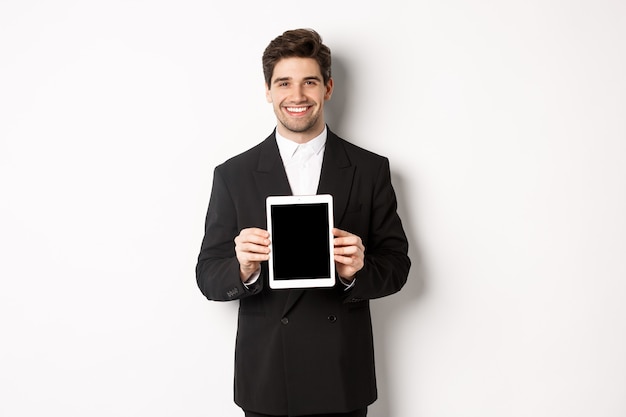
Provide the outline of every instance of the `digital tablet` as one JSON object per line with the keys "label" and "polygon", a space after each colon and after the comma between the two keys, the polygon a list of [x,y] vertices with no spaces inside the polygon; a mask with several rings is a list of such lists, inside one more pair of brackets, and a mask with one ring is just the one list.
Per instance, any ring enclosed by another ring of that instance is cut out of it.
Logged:
{"label": "digital tablet", "polygon": [[272,289],[330,287],[335,285],[335,271],[332,230],[333,226],[333,201],[331,195],[314,195],[310,196],[271,196],[266,198],[267,224],[270,235],[269,284]]}

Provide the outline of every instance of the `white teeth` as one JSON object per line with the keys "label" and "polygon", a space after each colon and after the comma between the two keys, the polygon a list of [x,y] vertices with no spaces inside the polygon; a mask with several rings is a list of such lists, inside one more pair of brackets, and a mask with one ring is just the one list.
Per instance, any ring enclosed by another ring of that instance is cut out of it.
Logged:
{"label": "white teeth", "polygon": [[287,110],[290,112],[296,113],[305,112],[307,109],[307,107],[287,107]]}

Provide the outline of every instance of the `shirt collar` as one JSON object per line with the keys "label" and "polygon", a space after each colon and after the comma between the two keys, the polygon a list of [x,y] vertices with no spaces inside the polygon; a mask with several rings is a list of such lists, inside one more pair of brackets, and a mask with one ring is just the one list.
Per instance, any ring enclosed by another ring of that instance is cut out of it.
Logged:
{"label": "shirt collar", "polygon": [[[276,128],[275,134],[280,154],[283,161],[287,161],[291,159],[300,145],[299,144],[280,135]],[[327,137],[327,127],[325,126],[321,134],[305,143],[301,145],[310,146],[314,150],[315,154],[319,154],[324,149]]]}

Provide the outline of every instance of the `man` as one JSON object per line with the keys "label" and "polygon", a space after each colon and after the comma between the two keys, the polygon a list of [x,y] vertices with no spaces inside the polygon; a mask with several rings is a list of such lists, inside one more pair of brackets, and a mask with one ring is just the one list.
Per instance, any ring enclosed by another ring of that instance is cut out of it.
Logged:
{"label": "man", "polygon": [[[331,53],[314,30],[300,29],[286,32],[272,41],[264,52],[263,59],[267,101],[272,104],[277,120],[276,130],[260,144],[217,167],[214,172],[213,186],[206,221],[206,229],[196,269],[198,287],[208,299],[224,301],[238,299],[240,303],[235,356],[235,401],[249,417],[321,415],[332,416],[366,416],[368,407],[377,397],[369,300],[397,292],[406,282],[410,265],[407,240],[396,210],[396,198],[391,184],[388,160],[344,141],[329,130],[324,122],[324,103],[332,97]],[[332,289],[271,290],[267,282],[270,235],[266,230],[265,198],[270,195],[332,194],[334,196],[334,257],[339,283]]]}

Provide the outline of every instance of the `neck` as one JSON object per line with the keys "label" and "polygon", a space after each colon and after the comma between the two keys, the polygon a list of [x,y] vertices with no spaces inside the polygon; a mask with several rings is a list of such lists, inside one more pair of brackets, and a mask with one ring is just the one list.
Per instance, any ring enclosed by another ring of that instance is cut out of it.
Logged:
{"label": "neck", "polygon": [[326,126],[324,122],[321,123],[321,127],[318,127],[310,129],[305,132],[294,132],[288,129],[283,125],[279,122],[277,125],[277,130],[280,135],[285,138],[299,144],[303,144],[306,143],[320,135],[324,130]]}

